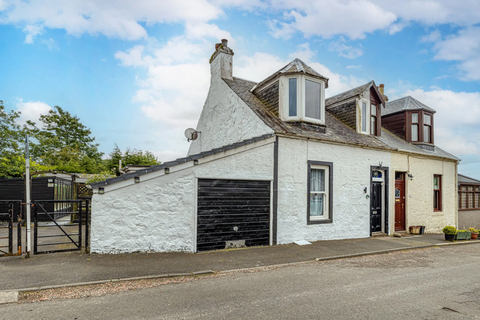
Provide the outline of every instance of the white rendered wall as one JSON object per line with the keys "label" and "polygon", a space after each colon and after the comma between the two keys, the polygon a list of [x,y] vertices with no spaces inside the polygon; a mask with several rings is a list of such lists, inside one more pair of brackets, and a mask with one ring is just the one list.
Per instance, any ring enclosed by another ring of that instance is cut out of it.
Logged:
{"label": "white rendered wall", "polygon": [[[340,145],[329,144],[297,139],[281,138],[279,142],[278,229],[277,237],[279,245],[301,240],[313,241],[322,240],[357,238],[370,237],[370,199],[365,196],[370,194],[371,166],[378,166],[380,161],[384,167],[390,167],[390,153],[386,152]],[[307,208],[308,160],[328,162],[333,162],[333,223],[307,225]],[[367,186],[367,195],[363,192]]]}
{"label": "white rendered wall", "polygon": [[211,82],[209,92],[198,123],[196,130],[200,132],[198,139],[191,142],[188,155],[194,154],[231,144],[236,142],[274,132],[260,119],[253,112],[230,88],[221,77],[221,56],[226,54],[221,53],[212,61],[211,70]]}
{"label": "white rendered wall", "polygon": [[[456,227],[457,213],[456,161],[444,161],[417,156],[398,153],[392,153],[392,182],[390,185],[391,194],[394,195],[395,183],[395,171],[402,172],[407,172],[413,175],[412,181],[407,176],[405,182],[405,226],[408,231],[408,226],[425,226],[425,232],[432,233],[441,233],[444,226],[451,225]],[[433,175],[442,175],[442,210],[436,212],[433,208]],[[391,219],[394,219],[395,215],[394,198],[390,198],[391,212]],[[394,231],[394,225],[392,225],[390,230]]]}
{"label": "white rendered wall", "polygon": [[91,244],[91,252],[100,253],[144,252],[162,252],[179,251],[194,252],[196,240],[196,178],[203,178],[248,179],[267,180],[273,180],[273,138],[223,153],[200,159],[200,164],[195,166],[191,165],[183,170],[175,171],[175,167],[170,168],[172,173],[166,175],[161,172],[156,172],[141,176],[141,182],[136,184],[129,180],[124,183],[120,183],[105,187],[106,192],[102,195],[95,194],[92,201]]}

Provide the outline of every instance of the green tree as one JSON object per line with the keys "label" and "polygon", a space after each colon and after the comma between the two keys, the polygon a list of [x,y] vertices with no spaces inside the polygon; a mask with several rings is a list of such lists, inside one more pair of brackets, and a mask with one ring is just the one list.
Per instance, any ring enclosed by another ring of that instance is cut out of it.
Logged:
{"label": "green tree", "polygon": [[56,105],[48,114],[40,116],[41,127],[37,127],[36,123],[28,121],[26,128],[36,139],[37,143],[32,145],[32,158],[40,162],[44,165],[55,167],[56,170],[63,171],[83,173],[97,173],[105,170],[102,159],[101,158],[103,154],[98,149],[99,144],[94,143],[95,138],[91,136],[91,130],[81,123],[79,118],[73,115]]}
{"label": "green tree", "polygon": [[121,151],[116,143],[113,150],[110,154],[110,158],[106,162],[106,166],[107,170],[114,171],[119,175],[119,161],[122,160],[122,166],[133,165],[156,165],[162,163],[149,151],[145,151],[127,148],[125,152]]}

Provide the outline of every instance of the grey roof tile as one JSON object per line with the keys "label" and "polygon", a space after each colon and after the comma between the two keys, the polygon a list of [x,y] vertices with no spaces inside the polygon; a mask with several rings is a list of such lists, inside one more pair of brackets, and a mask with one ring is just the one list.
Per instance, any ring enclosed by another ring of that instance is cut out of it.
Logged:
{"label": "grey roof tile", "polygon": [[424,110],[433,113],[437,112],[436,111],[423,103],[410,96],[408,96],[392,101],[388,102],[385,107],[382,111],[382,116],[404,111],[411,110]]}
{"label": "grey roof tile", "polygon": [[480,180],[475,179],[461,174],[458,174],[458,182],[462,184],[480,185]]}

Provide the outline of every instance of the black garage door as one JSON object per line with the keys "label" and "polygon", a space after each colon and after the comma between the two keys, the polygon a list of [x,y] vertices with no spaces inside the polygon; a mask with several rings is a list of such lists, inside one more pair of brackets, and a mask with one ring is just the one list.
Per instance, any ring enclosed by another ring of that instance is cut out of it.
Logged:
{"label": "black garage door", "polygon": [[198,179],[197,238],[197,251],[221,249],[228,247],[269,245],[270,209],[270,181],[230,180],[206,179]]}

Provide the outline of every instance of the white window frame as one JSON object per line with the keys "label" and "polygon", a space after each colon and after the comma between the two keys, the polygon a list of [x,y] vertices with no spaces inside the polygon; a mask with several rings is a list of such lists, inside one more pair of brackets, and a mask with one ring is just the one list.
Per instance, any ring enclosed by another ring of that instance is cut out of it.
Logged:
{"label": "white window frame", "polygon": [[[359,110],[358,114],[360,114],[360,115],[357,128],[360,128],[356,131],[360,133],[371,135],[370,132],[371,112],[371,108],[370,101],[367,99],[359,99]],[[365,103],[366,107],[364,113],[363,107],[363,103]],[[365,128],[363,128],[363,121],[365,121]]]}
{"label": "white window frame", "polygon": [[[308,203],[307,208],[307,224],[312,224],[333,223],[333,215],[331,202],[333,198],[332,190],[330,190],[331,183],[333,182],[333,163],[325,162],[312,161],[308,161],[308,186],[307,199]],[[325,194],[323,208],[324,216],[314,216],[310,215],[310,197],[312,193],[319,194]],[[325,170],[325,191],[319,191],[311,192],[311,172],[314,170],[320,170]]]}
{"label": "white window frame", "polygon": [[[319,124],[325,124],[325,82],[322,80],[299,74],[300,75],[284,76],[280,77],[280,107],[280,116],[283,121],[304,121]],[[305,112],[305,81],[308,80],[320,84],[320,119],[306,117]],[[289,116],[289,79],[293,78],[297,78],[297,116]]]}

